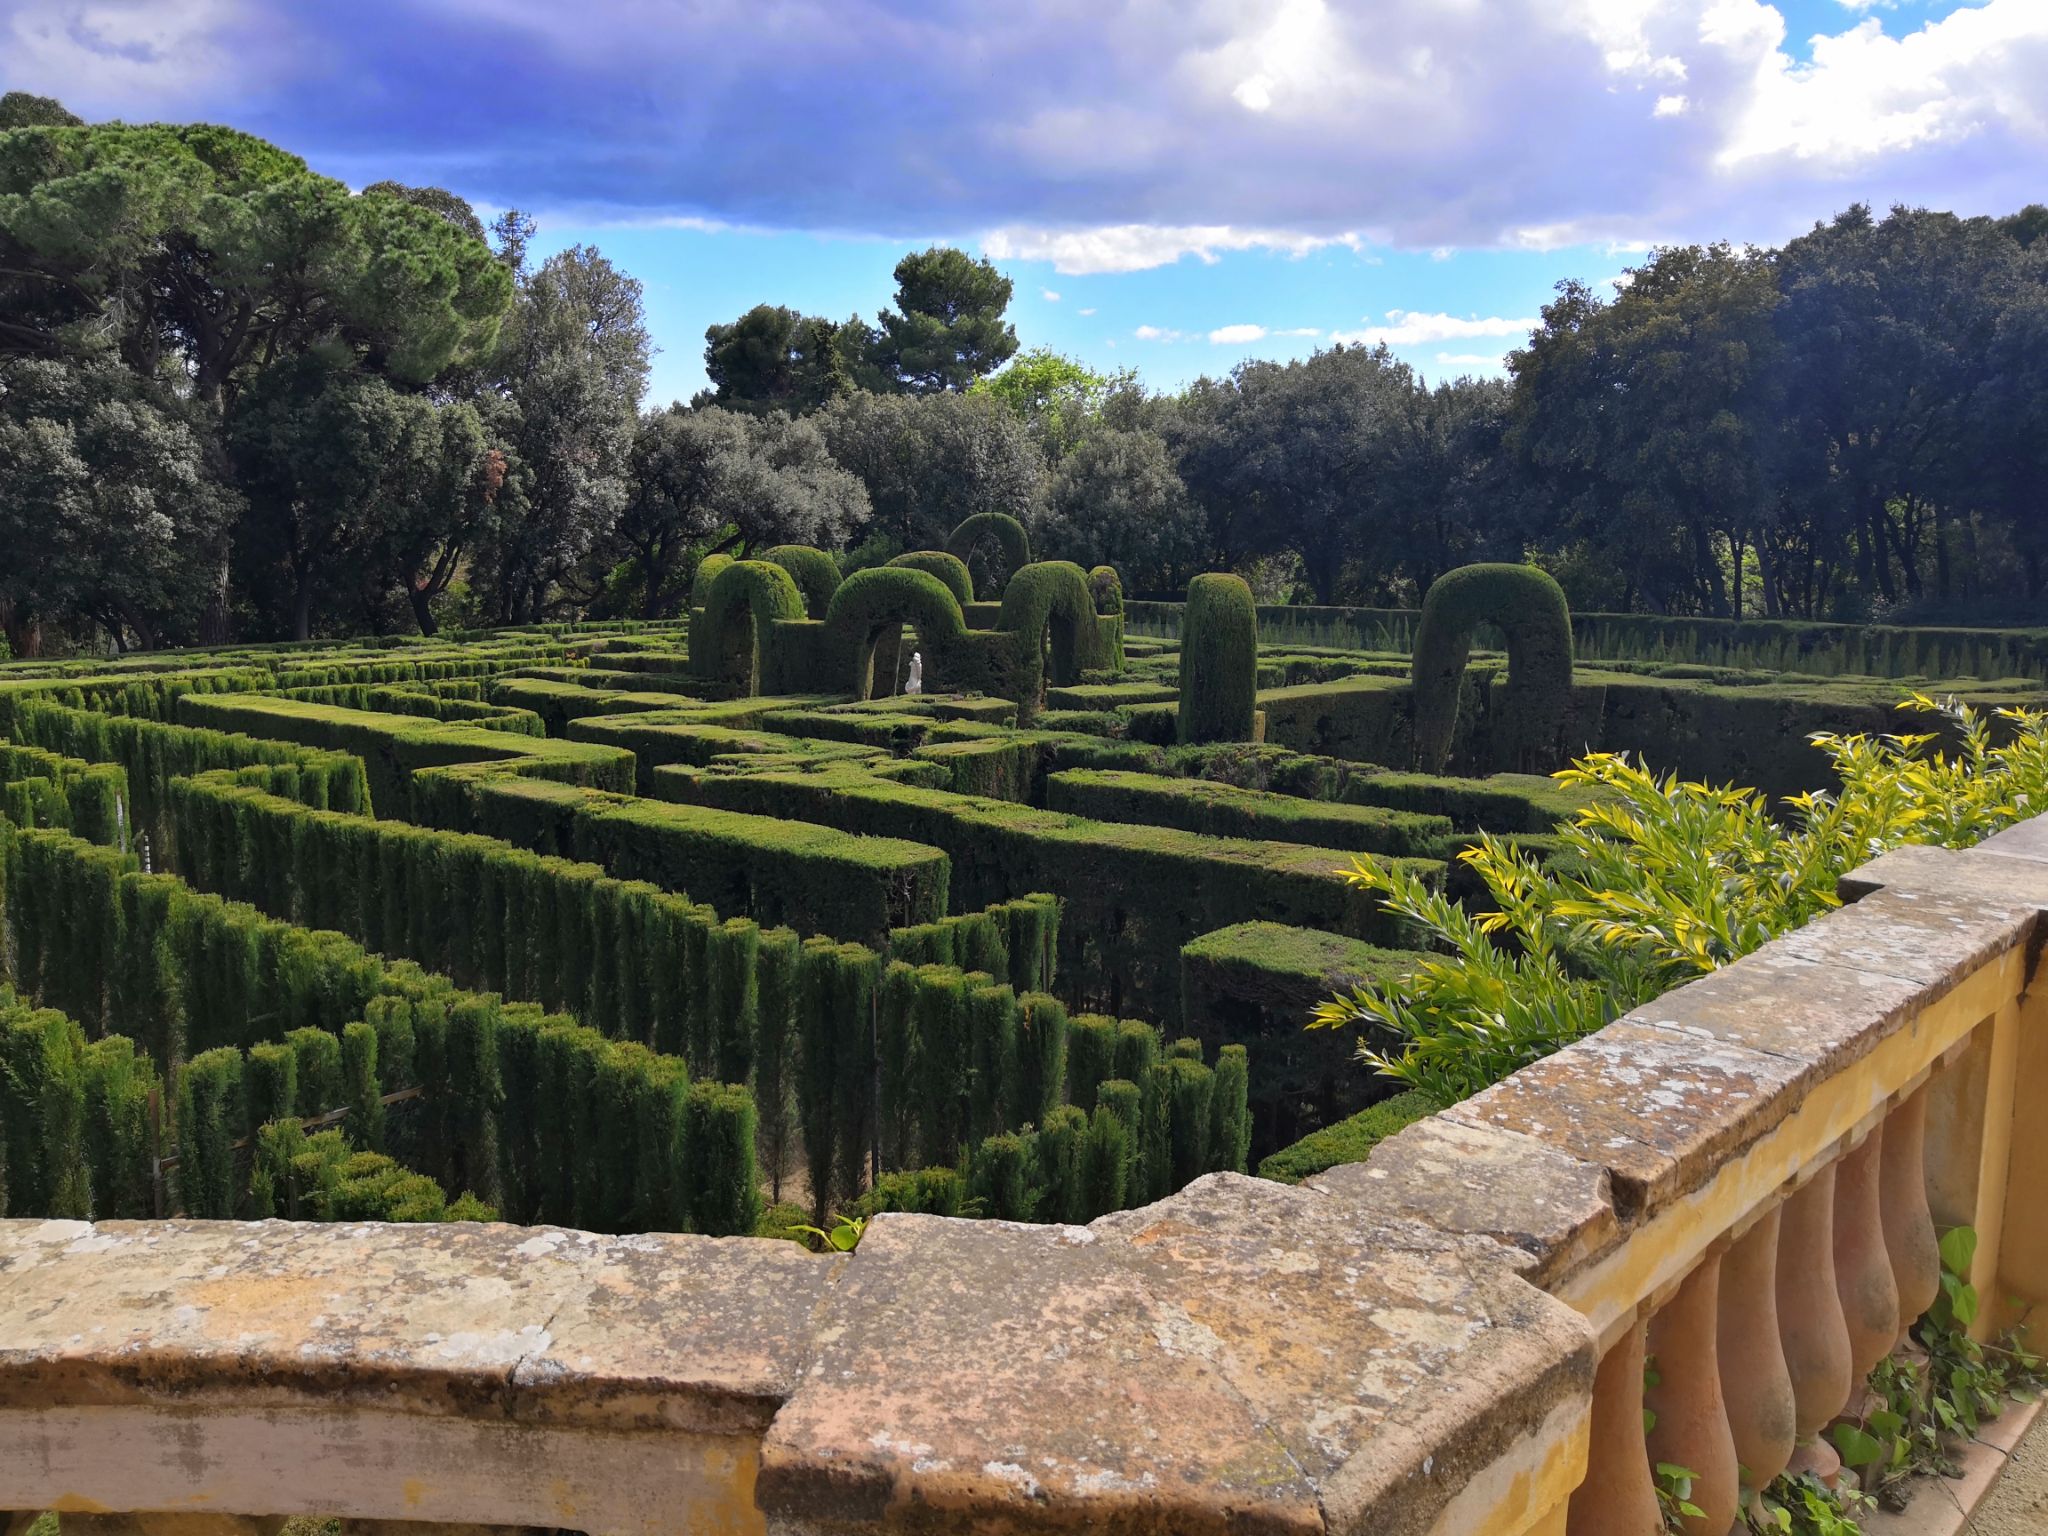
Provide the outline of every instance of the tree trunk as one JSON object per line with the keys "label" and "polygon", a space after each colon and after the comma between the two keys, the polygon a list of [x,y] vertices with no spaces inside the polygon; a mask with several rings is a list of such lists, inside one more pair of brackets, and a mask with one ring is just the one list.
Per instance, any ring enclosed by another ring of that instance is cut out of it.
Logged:
{"label": "tree trunk", "polygon": [[304,642],[310,638],[310,613],[312,597],[310,581],[301,577],[295,583],[293,617],[293,639]]}
{"label": "tree trunk", "polygon": [[16,659],[33,659],[42,655],[43,635],[40,620],[22,613],[10,602],[0,601],[0,628],[4,628],[5,635],[10,652]]}
{"label": "tree trunk", "polygon": [[438,632],[438,623],[431,610],[429,594],[423,589],[408,585],[408,595],[416,621],[423,636],[432,637]]}

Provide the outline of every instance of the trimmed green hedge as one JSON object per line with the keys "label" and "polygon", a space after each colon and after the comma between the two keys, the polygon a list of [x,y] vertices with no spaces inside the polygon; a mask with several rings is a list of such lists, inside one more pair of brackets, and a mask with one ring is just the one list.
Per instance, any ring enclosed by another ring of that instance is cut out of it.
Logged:
{"label": "trimmed green hedge", "polygon": [[711,587],[719,574],[734,562],[733,557],[723,553],[712,553],[704,556],[698,563],[693,573],[689,599],[689,609],[699,610],[704,607]]}
{"label": "trimmed green hedge", "polygon": [[52,826],[67,829],[91,842],[119,843],[128,832],[128,794],[126,771],[116,764],[94,763],[33,747],[0,741],[0,816],[20,826]]}
{"label": "trimmed green hedge", "polygon": [[726,913],[868,943],[880,943],[890,928],[933,919],[947,910],[950,870],[948,857],[937,847],[882,834],[850,835],[828,824],[615,795],[550,781],[468,771],[421,774],[417,804],[423,826],[485,834],[535,851],[595,862],[620,879],[650,881],[664,889],[688,893]]}
{"label": "trimmed green hedge", "polygon": [[935,577],[948,589],[963,607],[976,601],[971,573],[961,559],[944,551],[911,551],[897,556],[887,562],[888,566],[921,570]]}
{"label": "trimmed green hedge", "polygon": [[1517,766],[1554,767],[1571,699],[1573,661],[1570,613],[1562,590],[1549,574],[1526,564],[1474,564],[1455,569],[1434,581],[1425,597],[1417,629],[1412,668],[1417,764],[1426,771],[1440,771],[1449,755],[1474,632],[1485,623],[1504,633],[1509,659],[1506,704],[1517,720]]}
{"label": "trimmed green hedge", "polygon": [[160,1090],[154,1065],[125,1036],[109,1035],[88,1043],[80,1023],[55,1008],[35,1008],[0,984],[0,1215],[91,1219],[146,1218],[153,1215],[152,1180],[156,1145],[149,1115],[150,1098]]}
{"label": "trimmed green hedge", "polygon": [[770,547],[760,557],[762,561],[780,566],[790,575],[802,594],[807,617],[816,620],[824,619],[832,597],[843,580],[838,564],[831,554],[811,546],[786,544]]}
{"label": "trimmed green hedge", "polygon": [[[15,742],[90,763],[119,765],[131,797],[130,826],[148,837],[156,851],[167,854],[166,792],[171,778],[212,770],[263,765],[288,770],[291,795],[310,804],[367,814],[371,805],[368,773],[362,759],[353,753],[312,748],[247,736],[26,700],[18,706],[8,732]],[[74,830],[94,841],[114,841],[94,817],[82,827],[74,815]]]}
{"label": "trimmed green hedge", "polygon": [[[1073,562],[1051,561],[1023,565],[1013,573],[1004,591],[997,629],[1015,636],[1024,668],[1062,688],[1081,683],[1083,670],[1102,666],[1096,610],[1086,574]],[[1041,691],[1034,676],[1028,696],[1019,696],[1020,723],[1037,711]]]}
{"label": "trimmed green hedge", "polygon": [[526,737],[464,725],[272,697],[241,696],[187,697],[178,706],[189,724],[355,754],[364,761],[377,807],[385,814],[417,815],[413,777],[421,770],[460,764],[485,764],[501,775],[523,775],[600,789],[631,792],[634,766],[629,752],[588,743]]}
{"label": "trimmed green hedge", "polygon": [[1380,948],[1336,934],[1265,921],[1230,926],[1192,940],[1181,950],[1182,1026],[1212,1048],[1234,1042],[1251,1046],[1253,1145],[1261,1153],[1278,1148],[1318,1127],[1328,1125],[1392,1091],[1392,1085],[1361,1066],[1354,1057],[1358,1036],[1344,1031],[1310,1031],[1304,1026],[1314,1007],[1332,995],[1368,983],[1394,980],[1410,972],[1423,957],[1419,952]]}
{"label": "trimmed green hedge", "polygon": [[1316,802],[1204,780],[1172,778],[1152,773],[1075,769],[1052,773],[1047,780],[1047,808],[1101,820],[1166,826],[1209,835],[1308,843],[1327,848],[1410,857],[1437,857],[1441,840],[1453,830],[1449,818],[1380,808]]}
{"label": "trimmed green hedge", "polygon": [[977,553],[985,542],[995,545],[997,561],[993,568],[995,578],[989,589],[998,595],[1013,573],[1031,561],[1028,533],[1020,521],[1006,513],[986,512],[971,515],[958,524],[947,539],[946,551],[971,568]]}
{"label": "trimmed green hedge", "polygon": [[762,559],[729,562],[718,573],[706,593],[701,616],[693,625],[689,651],[697,676],[743,697],[774,691],[780,674],[775,625],[780,622],[807,618],[806,597],[786,568]]}
{"label": "trimmed green hedge", "polygon": [[1248,741],[1254,738],[1258,634],[1254,600],[1249,586],[1238,576],[1214,573],[1197,576],[1188,587],[1187,611],[1180,663],[1176,733],[1181,742]]}
{"label": "trimmed green hedge", "polygon": [[1379,1102],[1338,1123],[1312,1133],[1297,1142],[1263,1158],[1257,1168],[1260,1177],[1295,1185],[1334,1166],[1364,1161],[1378,1143],[1435,1112],[1436,1104],[1418,1091],[1408,1091]]}
{"label": "trimmed green hedge", "polygon": [[[1095,822],[1003,801],[885,782],[853,768],[731,775],[672,765],[653,774],[655,792],[678,801],[818,822],[855,833],[895,833],[943,849],[950,855],[952,900],[965,907],[985,906],[1018,890],[1046,890],[1063,901],[1060,968],[1070,992],[1086,1006],[1170,1018],[1179,1000],[1179,948],[1195,936],[1230,923],[1266,917],[1389,942],[1400,930],[1370,894],[1353,890],[1337,871],[1349,858],[1341,851],[1291,844],[1210,837],[1169,828]],[[1417,860],[1417,867],[1440,878],[1441,864]]]}
{"label": "trimmed green hedge", "polygon": [[[0,917],[13,984],[97,1031],[118,1018],[157,1068],[174,1068],[180,1192],[190,1215],[233,1215],[240,1197],[232,1145],[247,1127],[246,1052],[308,1028],[339,1036],[360,1019],[376,1033],[375,1065],[386,1093],[417,1085],[424,1102],[414,1161],[448,1186],[476,1189],[518,1220],[549,1220],[601,1230],[751,1231],[757,1215],[753,1160],[754,1110],[744,1091],[689,1082],[684,1063],[634,1042],[615,1041],[538,1008],[465,992],[408,964],[388,964],[337,933],[306,931],[161,875],[143,875],[121,854],[54,831],[18,831],[0,823]],[[290,1074],[327,1075],[327,1094],[355,1103],[366,1087],[349,1079],[364,1057],[343,1046],[294,1049]],[[146,1090],[146,1073],[135,1067],[127,1097]],[[730,1147],[746,1146],[744,1166],[733,1167]]]}
{"label": "trimmed green hedge", "polygon": [[900,567],[877,567],[852,573],[836,592],[825,621],[828,646],[844,690],[858,700],[872,697],[878,692],[877,667],[881,663],[887,682],[878,689],[883,694],[895,693],[895,644],[883,647],[878,643],[899,635],[905,622],[916,628],[925,656],[928,683],[935,686],[949,652],[964,650],[968,633],[957,597],[938,578],[925,571]]}

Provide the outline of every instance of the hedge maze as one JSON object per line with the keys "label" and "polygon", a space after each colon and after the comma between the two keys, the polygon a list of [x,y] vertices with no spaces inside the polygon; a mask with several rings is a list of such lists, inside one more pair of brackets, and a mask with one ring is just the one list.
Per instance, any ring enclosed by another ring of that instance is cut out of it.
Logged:
{"label": "hedge maze", "polygon": [[[1899,683],[1648,662],[1572,666],[1572,622],[1548,579],[1511,567],[1452,573],[1424,606],[1416,653],[1265,644],[1244,582],[1210,575],[1140,636],[1114,570],[1032,560],[1021,527],[971,518],[950,545],[849,574],[817,549],[701,561],[687,619],[0,666],[0,1195],[9,1214],[552,1222],[605,1231],[773,1232],[838,1211],[902,1209],[1072,1222],[1152,1200],[1218,1168],[1303,1177],[1426,1110],[1354,1065],[1348,1041],[1301,1030],[1306,1008],[1338,987],[1403,976],[1413,938],[1338,874],[1361,851],[1396,859],[1470,898],[1457,855],[1485,830],[1546,855],[1575,802],[1543,773],[1586,746],[1639,751],[1652,765],[1784,791],[1812,786],[1811,729],[1891,729]],[[1944,684],[1988,703],[2032,700],[2037,683],[1989,678]]]}

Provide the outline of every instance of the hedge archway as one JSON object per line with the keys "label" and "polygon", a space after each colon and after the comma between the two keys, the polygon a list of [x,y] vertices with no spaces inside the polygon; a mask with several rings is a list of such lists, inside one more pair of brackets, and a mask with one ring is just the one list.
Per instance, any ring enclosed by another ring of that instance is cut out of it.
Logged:
{"label": "hedge archway", "polygon": [[699,562],[693,574],[689,602],[690,608],[701,608],[705,606],[711,585],[719,573],[734,563],[732,556],[722,553],[712,553],[704,556]]}
{"label": "hedge archway", "polygon": [[1499,628],[1506,637],[1508,657],[1507,701],[1517,739],[1517,760],[1534,756],[1540,743],[1554,741],[1570,703],[1573,671],[1573,644],[1568,602],[1554,578],[1532,566],[1503,564],[1472,564],[1449,572],[1432,584],[1425,597],[1416,633],[1411,670],[1417,764],[1426,771],[1439,772],[1448,758],[1457,722],[1461,688],[1475,630],[1483,622]]}
{"label": "hedge archway", "polygon": [[1073,562],[1053,561],[1025,565],[1013,575],[1003,597],[996,629],[1015,633],[1028,661],[1032,655],[1045,656],[1046,634],[1050,631],[1049,664],[1040,663],[1054,686],[1071,686],[1080,682],[1083,669],[1097,665],[1099,635],[1094,597],[1086,574]]}
{"label": "hedge archway", "polygon": [[830,651],[842,673],[842,685],[858,700],[873,697],[873,670],[877,643],[884,634],[909,623],[917,629],[929,671],[938,668],[943,653],[962,644],[968,632],[958,599],[938,578],[923,570],[889,566],[861,570],[846,578],[833,597],[825,620]]}
{"label": "hedge archway", "polygon": [[761,693],[763,675],[774,676],[771,654],[776,620],[800,620],[806,617],[804,599],[791,575],[780,566],[763,560],[732,561],[715,574],[706,593],[702,618],[689,637],[690,660],[699,676],[731,686],[743,697]]}
{"label": "hedge archway", "polygon": [[889,567],[923,570],[940,580],[962,605],[975,601],[972,574],[961,558],[944,551],[913,551],[899,555],[888,562]]}
{"label": "hedge archway", "polygon": [[1007,513],[984,512],[971,515],[958,524],[947,539],[946,551],[971,569],[978,548],[991,541],[996,547],[996,562],[990,567],[995,579],[984,586],[992,595],[1001,591],[1018,570],[1031,562],[1028,534],[1021,522]]}
{"label": "hedge archway", "polygon": [[828,552],[809,546],[785,544],[770,547],[759,557],[764,561],[778,565],[790,574],[804,597],[807,618],[822,620],[842,579],[838,564]]}

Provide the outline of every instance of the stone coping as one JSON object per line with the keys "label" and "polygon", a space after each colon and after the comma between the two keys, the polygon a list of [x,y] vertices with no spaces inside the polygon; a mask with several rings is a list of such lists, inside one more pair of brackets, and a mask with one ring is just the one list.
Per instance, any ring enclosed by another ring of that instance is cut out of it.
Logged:
{"label": "stone coping", "polygon": [[753,1497],[774,1531],[974,1529],[1201,1533],[1521,1531],[1553,1511],[1580,1476],[1599,1333],[1564,1295],[1627,1250],[1632,1234],[1695,1207],[1758,1146],[1776,1144],[1814,1090],[1876,1062],[1878,1103],[1912,1084],[1895,1041],[1944,1000],[2030,960],[2048,897],[2048,830],[2027,826],[1976,851],[1905,849],[1879,858],[1843,881],[1850,906],[1656,1002],[1300,1188],[1213,1174],[1158,1204],[1076,1228],[881,1215],[853,1256],[814,1257],[785,1242],[487,1226],[0,1222],[0,1412],[98,1405],[377,1411],[612,1433],[679,1430],[733,1438],[759,1453]]}

